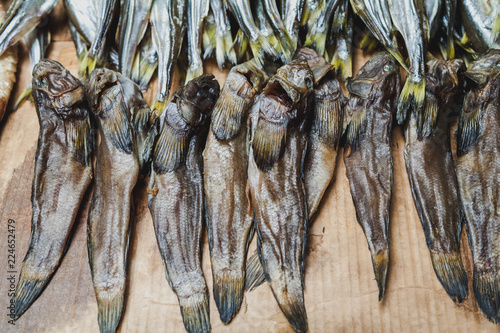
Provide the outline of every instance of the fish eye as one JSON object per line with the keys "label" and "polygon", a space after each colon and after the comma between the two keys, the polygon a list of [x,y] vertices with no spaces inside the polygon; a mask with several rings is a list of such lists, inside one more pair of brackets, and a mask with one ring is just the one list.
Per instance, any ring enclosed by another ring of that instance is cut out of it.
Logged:
{"label": "fish eye", "polygon": [[310,78],[308,77],[306,78],[305,79],[305,83],[307,88],[311,88],[312,86],[312,82]]}
{"label": "fish eye", "polygon": [[386,72],[393,70],[393,66],[389,64],[385,64],[387,65],[384,65],[383,70]]}
{"label": "fish eye", "polygon": [[500,69],[500,62],[496,64],[497,69]]}
{"label": "fish eye", "polygon": [[47,81],[45,77],[43,78],[39,81],[37,81],[37,86],[41,88],[42,88],[46,87],[47,83]]}

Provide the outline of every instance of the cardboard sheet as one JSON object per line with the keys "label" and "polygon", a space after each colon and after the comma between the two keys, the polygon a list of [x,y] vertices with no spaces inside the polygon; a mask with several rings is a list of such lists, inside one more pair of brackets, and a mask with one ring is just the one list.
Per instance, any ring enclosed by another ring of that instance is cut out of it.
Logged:
{"label": "cardboard sheet", "polygon": [[[390,264],[386,292],[383,302],[378,302],[378,293],[366,240],[356,220],[341,151],[333,182],[327,191],[311,230],[307,249],[306,288],[305,296],[310,332],[492,332],[500,330],[482,315],[474,299],[470,280],[468,299],[458,306],[450,299],[435,276],[419,219],[412,199],[403,159],[404,142],[401,127],[396,127],[393,133],[394,183],[390,230]],[[0,125],[0,304],[1,312],[0,332],[98,332],[97,309],[87,256],[86,237],[86,220],[90,195],[86,197],[80,210],[71,244],[56,274],[40,297],[14,325],[8,323],[9,290],[10,286],[7,264],[7,226],[9,218],[15,221],[15,279],[17,283],[22,260],[27,250],[30,233],[31,210],[30,197],[38,130],[38,122],[34,105],[28,101],[16,113],[8,114]],[[133,234],[130,245],[131,259],[129,264],[125,308],[118,332],[184,332],[177,299],[167,283],[146,201],[146,181],[141,178],[135,201],[137,209]],[[267,283],[245,295],[240,312],[227,327],[221,322],[212,295],[212,282],[207,241],[205,236],[203,259],[203,266],[211,297],[210,314],[213,332],[294,332],[281,312]],[[78,59],[65,22],[63,9],[60,3],[54,16],[53,40],[48,57],[59,61],[76,76]],[[30,79],[30,71],[25,47],[21,47],[17,84],[12,99],[16,100]],[[464,263],[471,279],[471,260],[466,238],[462,235]],[[206,72],[214,72],[222,86],[227,72],[220,72],[211,61],[206,67]],[[367,58],[357,53],[354,67],[356,71]],[[151,105],[156,87],[154,82],[147,94],[147,100]],[[249,253],[255,248],[255,239]]]}

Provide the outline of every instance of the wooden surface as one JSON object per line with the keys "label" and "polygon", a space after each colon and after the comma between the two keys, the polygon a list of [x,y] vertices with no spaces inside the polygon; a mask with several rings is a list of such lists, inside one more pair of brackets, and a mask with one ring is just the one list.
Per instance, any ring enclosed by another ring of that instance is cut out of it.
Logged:
{"label": "wooden surface", "polygon": [[[329,187],[311,230],[307,250],[306,288],[305,299],[309,322],[310,332],[402,332],[459,332],[498,331],[498,327],[488,321],[480,312],[474,299],[470,282],[468,299],[458,306],[449,298],[434,274],[424,236],[411,195],[403,159],[404,144],[401,127],[395,127],[393,134],[394,182],[390,229],[391,247],[391,260],[384,302],[378,303],[378,290],[374,278],[370,256],[365,237],[357,222],[340,151],[333,184]],[[30,197],[38,130],[38,123],[33,103],[25,103],[16,113],[8,114],[0,126],[0,306],[2,313],[0,324],[0,332],[98,332],[96,304],[87,257],[86,238],[86,220],[90,193],[81,206],[71,244],[56,274],[38,300],[13,326],[8,323],[9,285],[7,269],[7,219],[14,219],[16,228],[16,269],[18,273],[29,242],[31,213]],[[119,332],[183,332],[184,328],[176,296],[168,285],[155,239],[151,217],[147,207],[145,191],[147,180],[141,178],[135,197],[136,217],[130,250],[132,254],[129,265],[126,304]],[[220,321],[211,290],[212,284],[207,241],[204,237],[203,266],[211,296],[210,311],[213,332],[293,332],[279,309],[267,284],[245,295],[241,309],[230,325],[226,326]],[[65,22],[64,10],[59,3],[52,23],[54,40],[49,51],[49,57],[59,61],[76,76],[77,58]],[[25,48],[21,47],[18,80],[12,99],[16,99],[30,79],[30,71]],[[219,72],[211,62],[205,70],[214,71],[222,86],[227,72]],[[462,236],[466,268],[470,274],[470,250]],[[356,53],[355,72],[367,58]],[[154,84],[145,96],[151,104],[155,89]],[[254,239],[250,253],[256,248]]]}

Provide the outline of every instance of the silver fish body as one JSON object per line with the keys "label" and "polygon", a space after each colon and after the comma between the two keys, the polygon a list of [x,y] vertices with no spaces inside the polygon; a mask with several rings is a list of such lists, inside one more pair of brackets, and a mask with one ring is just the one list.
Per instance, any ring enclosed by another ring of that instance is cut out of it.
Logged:
{"label": "silver fish body", "polygon": [[210,6],[210,0],[187,0],[188,4],[187,15],[187,28],[188,68],[186,76],[186,82],[190,81],[194,78],[203,74],[203,62],[201,56],[201,44],[202,28],[204,20],[208,13]]}

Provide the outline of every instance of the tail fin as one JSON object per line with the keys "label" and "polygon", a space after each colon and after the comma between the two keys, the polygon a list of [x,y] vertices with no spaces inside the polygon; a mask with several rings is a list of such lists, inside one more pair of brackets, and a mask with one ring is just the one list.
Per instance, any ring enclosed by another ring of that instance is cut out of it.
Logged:
{"label": "tail fin", "polygon": [[456,302],[460,303],[467,298],[468,292],[468,279],[462,263],[461,257],[459,252],[455,253],[448,253],[436,252],[431,250],[431,257],[435,273],[439,280],[450,297]]}
{"label": "tail fin", "polygon": [[210,324],[209,307],[209,302],[208,293],[200,293],[202,294],[193,295],[189,297],[184,298],[179,298],[179,302],[184,325],[188,333],[206,333],[210,332],[211,328]]}
{"label": "tail fin", "polygon": [[377,283],[379,291],[379,301],[382,301],[383,297],[385,293],[386,284],[386,280],[389,263],[389,250],[387,249],[372,255],[372,262]]}
{"label": "tail fin", "polygon": [[262,65],[264,65],[264,60],[267,55],[274,59],[278,59],[280,58],[276,50],[266,38],[260,33],[256,41],[250,41],[250,46],[253,54],[257,61]]}
{"label": "tail fin", "polygon": [[32,89],[31,84],[29,84],[16,101],[12,108],[12,112],[16,111],[23,102],[31,99]]}
{"label": "tail fin", "polygon": [[288,281],[278,281],[271,283],[274,295],[284,315],[297,333],[306,333],[308,328],[307,317],[304,301],[304,295],[302,287],[302,281],[296,278],[292,279],[284,277]]}
{"label": "tail fin", "polygon": [[124,298],[123,293],[115,293],[111,294],[106,291],[102,291],[98,293],[96,292],[98,307],[98,322],[101,333],[112,333],[116,332],[118,326],[121,318]]}
{"label": "tail fin", "polygon": [[243,275],[233,271],[226,271],[222,272],[214,272],[213,277],[213,289],[214,297],[220,316],[221,321],[225,324],[228,324],[239,311],[243,297],[245,279]]}
{"label": "tail fin", "polygon": [[500,279],[496,274],[490,273],[481,273],[474,272],[473,279],[473,287],[477,302],[479,307],[487,318],[491,321],[496,324],[500,323]]}
{"label": "tail fin", "polygon": [[23,270],[22,272],[16,290],[14,298],[15,310],[14,315],[14,319],[16,320],[23,315],[26,310],[32,305],[39,296],[49,281],[52,274],[50,274],[44,278],[35,278],[27,277]]}
{"label": "tail fin", "polygon": [[408,110],[412,109],[419,114],[424,106],[425,96],[425,79],[423,78],[419,81],[415,82],[408,77],[403,88],[399,98],[398,108],[397,113],[397,120],[400,125],[405,121],[408,111]]}
{"label": "tail fin", "polygon": [[262,284],[265,280],[265,276],[264,269],[260,261],[257,250],[250,258],[247,263],[246,271],[245,290],[249,291],[253,290]]}

